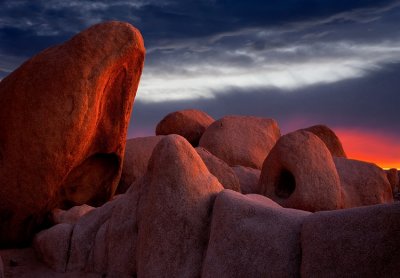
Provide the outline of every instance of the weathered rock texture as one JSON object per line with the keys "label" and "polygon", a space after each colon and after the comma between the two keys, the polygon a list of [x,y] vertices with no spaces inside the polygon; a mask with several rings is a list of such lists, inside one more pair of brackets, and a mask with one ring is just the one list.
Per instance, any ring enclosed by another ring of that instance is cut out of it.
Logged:
{"label": "weathered rock texture", "polygon": [[296,131],[283,136],[278,141],[265,160],[261,173],[259,184],[260,192],[278,203],[284,207],[299,209],[309,211],[332,210],[342,208],[342,195],[339,177],[331,154],[322,140],[312,133],[305,131]]}
{"label": "weathered rock texture", "polygon": [[99,205],[108,200],[114,193],[121,173],[127,128],[136,91],[142,70],[145,51],[142,38],[138,30],[126,23],[116,22],[109,22],[96,25],[82,32],[63,44],[49,48],[29,60],[0,82],[0,165],[0,246],[18,244],[26,242],[40,223],[45,213],[57,206],[68,206],[86,203],[93,205]]}
{"label": "weathered rock texture", "polygon": [[200,156],[210,172],[212,174],[218,179],[221,184],[225,189],[230,189],[239,192],[241,192],[239,180],[234,171],[222,160],[218,158],[205,149],[201,147],[197,147],[196,150],[199,155]]}
{"label": "weathered rock texture", "polygon": [[138,216],[138,244],[137,251],[138,277],[200,277],[203,257],[208,241],[208,233],[211,210],[215,197],[223,188],[216,178],[210,173],[201,158],[185,139],[176,135],[170,135],[164,139],[156,146],[149,164],[146,185],[143,189]]}
{"label": "weathered rock texture", "polygon": [[[199,277],[204,250],[208,240],[208,229],[213,199],[223,188],[215,177],[210,174],[202,160],[193,148],[182,136],[171,135],[164,138],[155,148],[144,177],[135,183],[126,193],[81,217],[74,226],[70,238],[64,239],[61,247],[54,241],[66,234],[67,224],[60,224],[39,233],[35,240],[35,245],[43,261],[47,263],[54,269],[61,270],[65,267],[66,272],[82,272],[107,274],[112,277],[131,277],[137,275],[141,277]],[[70,246],[67,253],[63,245]]]}
{"label": "weathered rock texture", "polygon": [[56,208],[51,213],[52,222],[55,224],[66,223],[71,224],[75,224],[81,217],[94,209],[94,207],[85,204],[80,206],[75,206],[68,210],[64,210]]}
{"label": "weathered rock texture", "polygon": [[260,196],[254,199],[229,190],[225,190],[217,196],[213,210],[210,239],[203,268],[202,277],[299,277],[301,257],[300,240],[300,232],[302,223],[309,212],[297,210],[281,208],[277,205],[271,206],[272,201],[265,197]]}
{"label": "weathered rock texture", "polygon": [[244,194],[249,194],[253,193],[258,194],[259,192],[258,184],[261,172],[260,170],[251,168],[250,167],[238,166],[240,165],[232,167],[232,168],[236,174],[239,180],[241,191]]}
{"label": "weathered rock texture", "polygon": [[143,137],[135,138],[127,140],[124,159],[122,172],[120,181],[117,189],[117,193],[124,193],[131,185],[133,183],[142,177],[146,172],[148,164],[150,158],[154,148],[160,141],[164,136],[149,136],[147,137]]}
{"label": "weathered rock texture", "polygon": [[189,110],[184,110],[173,112],[164,117],[156,126],[156,135],[162,135],[177,134],[182,136],[188,140],[193,146],[197,146],[201,137],[206,129],[214,120],[211,116],[202,111],[193,109],[187,109]]}
{"label": "weathered rock texture", "polygon": [[347,208],[393,202],[393,195],[390,183],[389,182],[384,171],[374,164],[350,159],[333,157],[339,176],[343,194],[343,207]]}
{"label": "weathered rock texture", "polygon": [[4,272],[4,267],[2,258],[0,255],[0,278],[4,278],[5,277]]}
{"label": "weathered rock texture", "polygon": [[304,221],[301,233],[302,260],[301,277],[397,277],[400,269],[400,223],[399,219],[400,213],[400,203],[391,205],[379,205],[335,211],[315,213]]}
{"label": "weathered rock texture", "polygon": [[204,147],[216,156],[223,160],[231,166],[240,165],[260,169],[264,160],[273,146],[280,136],[280,131],[278,125],[275,120],[264,118],[248,116],[226,116],[212,123],[206,130],[200,140],[199,146]]}
{"label": "weathered rock texture", "polygon": [[395,192],[395,190],[399,188],[399,171],[395,168],[393,168],[388,170],[387,169],[386,173],[388,180],[391,186],[393,192]]}
{"label": "weathered rock texture", "polygon": [[328,127],[324,125],[315,125],[302,130],[311,132],[319,137],[325,144],[333,156],[340,157],[347,157],[342,145],[342,144],[336,134]]}

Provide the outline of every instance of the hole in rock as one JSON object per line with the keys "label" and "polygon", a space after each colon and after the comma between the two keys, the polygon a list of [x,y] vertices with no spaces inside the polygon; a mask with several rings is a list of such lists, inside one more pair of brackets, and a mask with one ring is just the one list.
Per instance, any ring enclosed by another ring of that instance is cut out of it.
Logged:
{"label": "hole in rock", "polygon": [[276,182],[275,189],[275,194],[279,197],[285,199],[289,198],[292,193],[294,192],[296,185],[296,183],[295,178],[291,172],[285,169],[283,169],[280,173]]}
{"label": "hole in rock", "polygon": [[112,193],[112,188],[111,188],[113,181],[118,173],[119,165],[119,160],[117,154],[110,154],[98,153],[89,157],[78,166],[71,171],[66,180],[61,191],[61,204],[64,209],[70,208],[75,205],[88,204],[93,206],[97,206],[101,205],[109,199]]}

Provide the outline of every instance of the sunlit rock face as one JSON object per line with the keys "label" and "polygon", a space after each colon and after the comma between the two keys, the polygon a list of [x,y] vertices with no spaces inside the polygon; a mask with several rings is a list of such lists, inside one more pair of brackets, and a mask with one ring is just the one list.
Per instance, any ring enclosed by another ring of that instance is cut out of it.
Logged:
{"label": "sunlit rock face", "polygon": [[199,146],[203,147],[219,158],[223,160],[231,166],[240,165],[260,169],[264,160],[280,136],[280,130],[276,121],[272,119],[249,116],[226,116],[211,124],[206,130],[200,140]]}
{"label": "sunlit rock face", "polygon": [[0,246],[25,243],[29,239],[33,231],[42,223],[45,213],[57,206],[68,207],[77,204],[101,205],[114,194],[121,171],[128,123],[139,80],[142,72],[145,51],[142,37],[137,29],[126,23],[116,22],[108,22],[96,25],[82,32],[63,44],[49,48],[30,59],[0,83],[0,184]]}
{"label": "sunlit rock face", "polygon": [[182,136],[188,140],[193,146],[197,146],[202,135],[209,125],[214,122],[214,119],[206,113],[202,111],[194,109],[188,109],[186,110],[176,111],[168,114],[157,124],[156,129],[156,135],[162,135],[177,134]]}

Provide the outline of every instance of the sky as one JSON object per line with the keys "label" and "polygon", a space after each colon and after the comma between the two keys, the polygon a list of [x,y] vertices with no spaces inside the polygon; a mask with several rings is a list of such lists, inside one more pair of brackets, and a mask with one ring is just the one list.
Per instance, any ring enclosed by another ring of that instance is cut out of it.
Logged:
{"label": "sky", "polygon": [[0,0],[0,79],[5,77],[27,59],[47,47],[64,42],[77,33],[94,24],[109,20],[117,20],[129,22],[142,31],[147,51],[144,70],[136,98],[127,137],[153,135],[157,123],[169,112],[191,108],[201,109],[217,119],[225,115],[253,115],[277,119],[283,134],[316,124],[325,124],[332,128],[340,138],[349,157],[373,162],[382,167],[400,167],[400,1],[296,0],[265,1],[261,0],[234,1],[202,0],[146,0],[86,1],[40,0],[33,1],[19,0]]}

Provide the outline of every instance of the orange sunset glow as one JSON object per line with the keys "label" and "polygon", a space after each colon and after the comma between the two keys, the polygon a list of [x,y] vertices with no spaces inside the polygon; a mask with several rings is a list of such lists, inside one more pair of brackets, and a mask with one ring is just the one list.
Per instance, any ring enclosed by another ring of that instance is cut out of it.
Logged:
{"label": "orange sunset glow", "polygon": [[399,138],[375,131],[371,130],[354,129],[336,128],[335,131],[340,139],[349,158],[365,161],[372,162],[383,168],[395,168],[400,169],[400,149]]}

